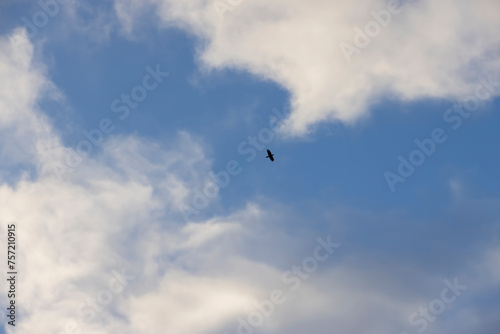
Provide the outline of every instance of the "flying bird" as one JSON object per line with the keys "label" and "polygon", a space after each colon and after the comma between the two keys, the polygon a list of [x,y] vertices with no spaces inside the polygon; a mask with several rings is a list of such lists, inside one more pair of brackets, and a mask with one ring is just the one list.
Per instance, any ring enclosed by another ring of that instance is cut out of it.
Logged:
{"label": "flying bird", "polygon": [[265,157],[268,158],[272,161],[274,161],[273,155],[274,156],[268,148],[267,151],[268,156]]}

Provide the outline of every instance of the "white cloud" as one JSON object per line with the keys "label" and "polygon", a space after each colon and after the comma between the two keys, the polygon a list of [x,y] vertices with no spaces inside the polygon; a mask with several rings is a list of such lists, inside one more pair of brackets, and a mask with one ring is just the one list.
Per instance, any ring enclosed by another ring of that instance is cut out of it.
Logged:
{"label": "white cloud", "polygon": [[[12,41],[24,33],[17,30],[10,38],[0,38],[0,71],[4,80],[0,100],[0,127],[2,131],[2,171],[15,169],[19,163],[34,168],[37,173],[31,178],[3,179],[0,188],[0,197],[2,204],[2,235],[8,222],[16,222],[22,251],[18,253],[19,268],[22,290],[18,301],[23,317],[17,328],[19,333],[45,332],[50,333],[62,332],[67,324],[74,322],[94,333],[120,328],[127,331],[116,312],[120,312],[120,300],[124,300],[125,292],[115,296],[115,302],[96,316],[93,322],[84,325],[81,307],[88,297],[93,297],[108,286],[112,271],[125,268],[143,282],[159,282],[163,277],[157,273],[161,256],[167,257],[185,248],[198,249],[208,242],[230,232],[239,225],[213,221],[182,227],[182,219],[176,211],[186,198],[186,192],[193,186],[207,181],[210,162],[204,155],[202,145],[186,133],[181,133],[168,149],[155,143],[136,137],[114,137],[104,143],[100,154],[94,159],[86,159],[67,179],[59,181],[51,167],[53,160],[63,160],[65,149],[47,117],[38,108],[38,102],[55,89],[33,57],[33,47],[27,42],[19,47]],[[160,236],[173,235],[179,246],[173,249],[166,247],[164,240],[154,238],[151,231]],[[126,293],[144,295],[145,301],[152,290],[138,283]],[[203,300],[213,298],[215,292],[207,288],[207,283],[202,280],[197,291],[207,294],[197,296]],[[180,284],[190,278],[196,280],[195,276],[183,270],[182,263],[176,265]],[[235,312],[235,308],[229,304],[221,313]],[[232,299],[248,298],[243,294]],[[158,241],[159,249],[150,241]],[[184,239],[187,244],[179,244]]]}
{"label": "white cloud", "polygon": [[59,146],[58,138],[52,135],[49,121],[45,115],[37,110],[37,104],[41,96],[50,97],[57,99],[61,96],[50,81],[45,78],[43,65],[32,61],[33,51],[32,45],[28,43],[18,43],[19,40],[23,40],[25,35],[22,30],[18,30],[12,36],[0,38],[0,75],[3,79],[0,85],[0,131],[1,153],[0,166],[7,168],[26,163],[38,165],[52,153],[53,149]]}
{"label": "white cloud", "polygon": [[158,16],[166,26],[177,26],[189,31],[200,38],[200,59],[205,69],[231,68],[248,71],[264,79],[275,81],[291,93],[292,113],[284,129],[285,133],[296,135],[305,134],[313,125],[323,121],[337,119],[350,122],[366,115],[371,105],[387,97],[406,101],[424,98],[456,98],[472,94],[479,76],[500,70],[500,22],[496,13],[500,12],[500,4],[497,0],[459,1],[454,0],[432,1],[428,0],[406,1],[402,13],[392,16],[391,22],[368,46],[352,56],[352,62],[348,64],[339,46],[343,42],[353,44],[355,27],[365,28],[366,24],[374,19],[371,12],[388,8],[388,2],[380,0],[344,1],[253,0],[231,1],[239,4],[221,18],[213,6],[230,1],[218,0],[209,1],[201,0],[115,0],[116,12],[128,32],[133,30],[136,15],[151,5],[157,7]]}
{"label": "white cloud", "polygon": [[160,287],[138,298],[132,298],[129,305],[130,320],[135,330],[150,333],[205,333],[216,328],[223,322],[229,319],[237,317],[240,312],[251,311],[254,298],[251,290],[243,286],[236,284],[229,279],[219,278],[198,277],[180,272],[170,272],[161,278]]}

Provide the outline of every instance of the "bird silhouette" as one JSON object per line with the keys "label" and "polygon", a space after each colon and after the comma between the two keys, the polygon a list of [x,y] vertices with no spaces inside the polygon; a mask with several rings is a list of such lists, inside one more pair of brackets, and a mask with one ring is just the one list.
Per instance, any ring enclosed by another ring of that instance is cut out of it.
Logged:
{"label": "bird silhouette", "polygon": [[268,148],[267,151],[268,156],[265,157],[268,158],[272,161],[274,161],[274,157],[272,156],[274,156]]}

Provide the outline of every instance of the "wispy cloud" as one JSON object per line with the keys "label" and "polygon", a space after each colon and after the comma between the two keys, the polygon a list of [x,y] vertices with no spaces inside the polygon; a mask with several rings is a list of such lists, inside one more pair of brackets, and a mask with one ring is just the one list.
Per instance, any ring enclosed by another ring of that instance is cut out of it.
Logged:
{"label": "wispy cloud", "polygon": [[[317,0],[305,2],[285,0],[267,1],[261,0],[233,2],[232,11],[225,13],[223,21],[214,8],[214,1],[168,1],[116,0],[117,15],[130,31],[134,22],[145,19],[135,15],[140,9],[155,8],[158,18],[167,26],[176,26],[191,32],[200,39],[200,62],[203,67],[214,69],[229,68],[246,70],[257,76],[274,81],[289,91],[291,95],[292,114],[282,130],[287,134],[300,135],[307,133],[313,124],[336,119],[351,123],[369,113],[369,105],[388,97],[405,101],[426,98],[456,98],[473,91],[475,84],[470,73],[488,73],[500,70],[500,62],[497,56],[500,49],[499,21],[494,14],[500,11],[497,0],[464,1],[401,1],[404,11],[392,17],[390,22],[350,64],[346,64],[345,56],[339,46],[342,42],[351,41],[360,27],[374,20],[373,15],[389,7],[385,1],[329,1]],[[465,17],[468,25],[462,24]]]}

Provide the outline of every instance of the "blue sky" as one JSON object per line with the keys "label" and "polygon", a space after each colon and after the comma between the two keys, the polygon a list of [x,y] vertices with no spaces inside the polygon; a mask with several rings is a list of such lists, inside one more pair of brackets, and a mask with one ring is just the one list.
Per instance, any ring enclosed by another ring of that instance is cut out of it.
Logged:
{"label": "blue sky", "polygon": [[[362,1],[356,6],[346,1],[221,1],[133,0],[48,2],[5,2],[0,5],[0,71],[3,81],[0,96],[0,197],[3,233],[10,222],[18,223],[20,279],[16,331],[4,321],[4,333],[233,333],[403,333],[496,333],[500,322],[499,166],[500,50],[498,3],[492,0],[431,2],[425,0],[405,2]],[[126,107],[123,96],[143,93],[147,95]],[[315,262],[306,279],[291,269],[294,264],[305,270]],[[284,303],[270,297],[275,290],[285,291]],[[276,154],[274,163],[265,158],[267,147]],[[213,180],[212,174],[226,175],[228,182]],[[459,15],[466,15],[470,24],[464,28]],[[92,145],[84,132],[97,134]],[[347,56],[343,45],[358,50]],[[450,110],[458,103],[464,105],[461,112]],[[334,250],[324,246],[328,239],[336,245]],[[239,172],[229,175],[228,163]],[[3,292],[2,306],[10,302]]]}

